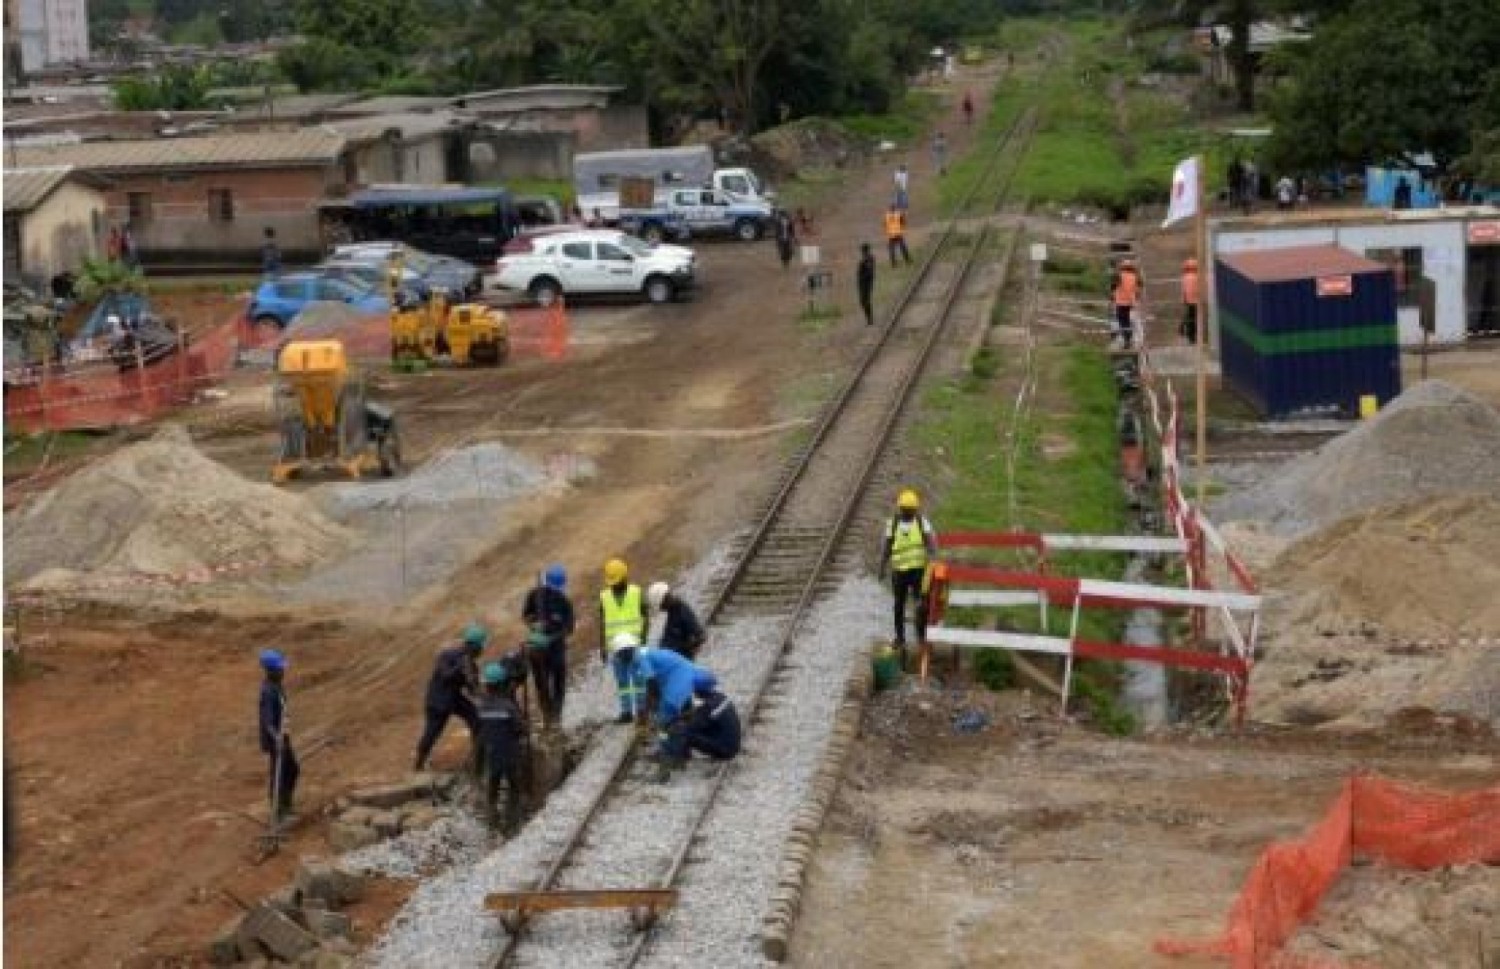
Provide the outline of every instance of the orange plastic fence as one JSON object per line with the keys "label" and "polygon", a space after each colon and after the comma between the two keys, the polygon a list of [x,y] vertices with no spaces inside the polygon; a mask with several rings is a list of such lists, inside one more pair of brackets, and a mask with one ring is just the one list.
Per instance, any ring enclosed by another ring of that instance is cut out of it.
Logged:
{"label": "orange plastic fence", "polygon": [[1224,934],[1208,941],[1157,940],[1156,951],[1169,955],[1208,954],[1226,957],[1236,969],[1304,969],[1331,964],[1292,960],[1280,950],[1313,911],[1354,853],[1410,868],[1424,869],[1456,864],[1500,862],[1500,785],[1475,792],[1453,794],[1416,787],[1373,776],[1358,776],[1348,779],[1324,817],[1301,840],[1272,844],[1260,855],[1229,914]]}

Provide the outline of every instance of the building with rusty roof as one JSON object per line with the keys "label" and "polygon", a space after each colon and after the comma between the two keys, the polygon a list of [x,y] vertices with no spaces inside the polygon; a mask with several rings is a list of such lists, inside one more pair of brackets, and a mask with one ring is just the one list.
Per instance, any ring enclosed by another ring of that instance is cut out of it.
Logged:
{"label": "building with rusty roof", "polygon": [[53,276],[67,270],[76,270],[84,259],[98,255],[104,232],[107,202],[104,190],[106,183],[98,177],[64,166],[6,169],[3,175],[4,241],[4,269],[7,279],[23,278],[39,287]]}

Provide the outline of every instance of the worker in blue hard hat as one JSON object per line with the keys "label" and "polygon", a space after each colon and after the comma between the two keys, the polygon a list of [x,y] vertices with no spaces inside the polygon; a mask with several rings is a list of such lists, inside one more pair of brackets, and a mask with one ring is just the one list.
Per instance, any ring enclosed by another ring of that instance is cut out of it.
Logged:
{"label": "worker in blue hard hat", "polygon": [[568,639],[575,630],[575,614],[573,605],[566,592],[567,576],[565,568],[559,564],[552,564],[542,573],[539,583],[527,593],[523,604],[522,617],[528,628],[525,652],[529,663],[544,724],[549,729],[560,721],[566,692]]}
{"label": "worker in blue hard hat", "polygon": [[465,630],[460,644],[440,650],[435,660],[425,699],[425,727],[418,744],[414,769],[418,772],[424,770],[431,752],[451,716],[458,716],[468,726],[472,739],[477,739],[477,712],[470,695],[478,688],[478,659],[488,644],[489,635],[484,626],[473,622]]}
{"label": "worker in blue hard hat", "polygon": [[287,665],[286,656],[276,649],[263,649],[259,655],[259,663],[263,673],[259,702],[259,741],[261,749],[268,757],[269,767],[268,797],[273,825],[294,821],[293,798],[301,770],[291,742],[284,678]]}
{"label": "worker in blue hard hat", "polygon": [[659,765],[659,780],[667,780],[671,770],[685,765],[694,737],[706,726],[694,717],[694,695],[715,701],[715,707],[734,718],[733,735],[729,735],[729,721],[713,725],[697,739],[708,741],[697,749],[718,759],[726,759],[739,753],[739,721],[728,701],[717,689],[717,680],[713,673],[671,650],[644,647],[634,650],[633,661],[637,678],[646,685],[653,725],[657,731],[658,746],[655,755]]}
{"label": "worker in blue hard hat", "polygon": [[525,717],[515,698],[516,684],[507,665],[501,662],[490,662],[485,665],[482,674],[483,690],[478,703],[477,711],[485,777],[485,816],[487,825],[493,829],[498,825],[497,804],[499,784],[503,779],[508,789],[503,831],[508,837],[520,821],[523,748],[527,727]]}

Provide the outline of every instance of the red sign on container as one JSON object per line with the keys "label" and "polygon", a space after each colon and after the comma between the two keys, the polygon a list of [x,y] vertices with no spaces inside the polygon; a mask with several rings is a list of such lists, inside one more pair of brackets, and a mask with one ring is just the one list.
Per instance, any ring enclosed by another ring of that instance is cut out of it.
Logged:
{"label": "red sign on container", "polygon": [[1316,278],[1316,296],[1321,297],[1351,297],[1353,292],[1353,279],[1351,275],[1336,275]]}

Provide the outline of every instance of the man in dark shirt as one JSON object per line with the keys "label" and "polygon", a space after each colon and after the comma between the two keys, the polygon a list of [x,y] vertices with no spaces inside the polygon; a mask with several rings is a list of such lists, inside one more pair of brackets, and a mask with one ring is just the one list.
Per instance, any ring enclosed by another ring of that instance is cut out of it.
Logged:
{"label": "man in dark shirt", "polygon": [[866,325],[873,325],[873,292],[875,284],[876,262],[869,243],[861,243],[861,256],[857,271],[857,285],[860,304],[866,318]]}
{"label": "man in dark shirt", "polygon": [[471,738],[477,736],[477,712],[468,694],[476,688],[478,678],[477,659],[488,643],[488,634],[482,625],[472,624],[465,630],[462,643],[443,650],[437,655],[425,698],[425,728],[418,745],[414,769],[418,772],[424,770],[431,752],[451,716],[458,716],[469,727]]}
{"label": "man in dark shirt", "polygon": [[477,707],[480,740],[486,777],[485,790],[486,823],[492,829],[498,825],[497,802],[500,782],[504,780],[508,789],[503,831],[507,837],[513,833],[520,819],[523,745],[526,734],[525,718],[514,696],[514,684],[505,665],[499,662],[486,663],[483,673],[484,690]]}
{"label": "man in dark shirt", "polygon": [[292,805],[300,768],[291,743],[286,698],[283,685],[286,661],[282,653],[272,648],[260,652],[260,664],[264,673],[259,700],[259,744],[269,763],[268,795],[273,825],[294,820]]}
{"label": "man in dark shirt", "polygon": [[567,639],[575,630],[575,614],[573,606],[565,591],[567,580],[564,566],[555,563],[546,569],[539,584],[528,592],[523,605],[523,619],[529,627],[526,651],[545,725],[550,728],[560,720],[566,692],[567,670]]}
{"label": "man in dark shirt", "polygon": [[647,598],[651,609],[663,613],[665,620],[659,644],[663,648],[671,650],[691,660],[702,646],[706,637],[703,626],[693,610],[683,599],[672,593],[667,583],[657,581],[648,588]]}

